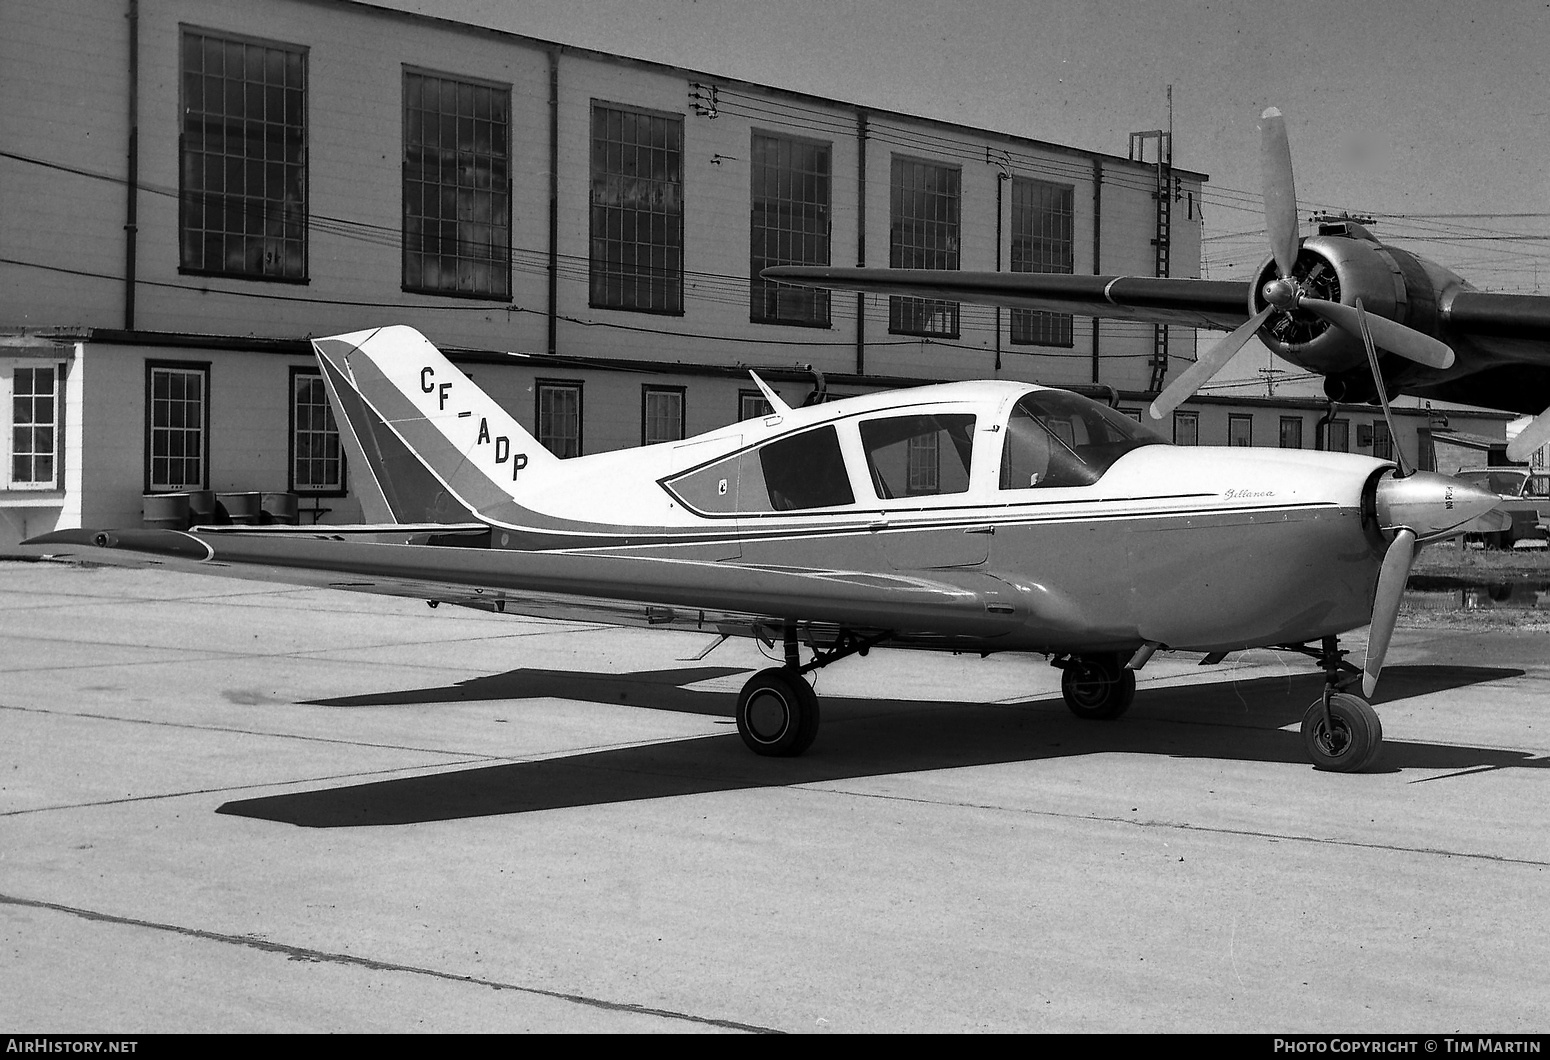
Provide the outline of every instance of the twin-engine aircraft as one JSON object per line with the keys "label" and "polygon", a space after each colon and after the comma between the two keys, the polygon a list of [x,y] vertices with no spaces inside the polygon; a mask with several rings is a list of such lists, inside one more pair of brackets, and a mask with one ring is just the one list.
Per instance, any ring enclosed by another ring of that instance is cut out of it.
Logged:
{"label": "twin-engine aircraft", "polygon": [[[1260,116],[1264,208],[1271,253],[1249,282],[1157,277],[784,266],[764,270],[765,279],[827,288],[958,301],[1231,331],[1167,386],[1150,408],[1153,417],[1161,420],[1217,373],[1256,334],[1273,352],[1301,368],[1324,375],[1326,395],[1338,402],[1374,402],[1402,394],[1536,415],[1536,419],[1509,445],[1508,456],[1521,462],[1550,439],[1550,296],[1483,293],[1442,266],[1378,240],[1362,225],[1347,220],[1323,223],[1314,235],[1300,239],[1294,182],[1284,117],[1272,107]],[[1365,355],[1357,309],[1363,304],[1379,357],[1382,394]]]}
{"label": "twin-engine aircraft", "polygon": [[[173,530],[62,530],[26,543],[50,554],[418,598],[507,612],[752,636],[783,647],[785,664],[755,673],[736,698],[737,730],[758,755],[799,755],[815,740],[820,704],[804,675],[877,646],[972,652],[1044,653],[1061,670],[1064,701],[1081,718],[1115,719],[1131,705],[1138,671],[1158,648],[1202,652],[1214,663],[1233,650],[1276,645],[1314,657],[1325,672],[1325,691],[1303,718],[1304,743],[1315,766],[1343,772],[1363,768],[1379,751],[1382,725],[1366,700],[1345,690],[1360,682],[1369,697],[1379,675],[1416,545],[1491,511],[1498,496],[1433,473],[1397,474],[1394,464],[1356,455],[1287,450],[1176,447],[1117,411],[1067,391],[1011,382],[952,382],[792,409],[760,381],[774,411],[688,440],[560,461],[414,329],[390,326],[313,342],[371,525]],[[1371,623],[1365,667],[1346,662],[1337,636]]]}

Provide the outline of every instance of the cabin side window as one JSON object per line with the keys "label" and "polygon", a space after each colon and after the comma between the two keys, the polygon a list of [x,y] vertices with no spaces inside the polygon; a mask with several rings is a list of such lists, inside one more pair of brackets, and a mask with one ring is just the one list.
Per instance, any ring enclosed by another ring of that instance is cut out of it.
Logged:
{"label": "cabin side window", "polygon": [[854,497],[834,426],[826,426],[771,441],[758,448],[745,450],[663,481],[664,486],[692,511],[712,516],[753,515],[852,504]]}
{"label": "cabin side window", "polygon": [[969,487],[975,417],[968,414],[924,414],[892,417],[862,422],[860,432],[872,483],[878,498],[883,500],[964,493]]}
{"label": "cabin side window", "polygon": [[854,499],[835,428],[823,427],[770,442],[759,449],[759,459],[772,509],[778,511],[832,507],[854,503]]}

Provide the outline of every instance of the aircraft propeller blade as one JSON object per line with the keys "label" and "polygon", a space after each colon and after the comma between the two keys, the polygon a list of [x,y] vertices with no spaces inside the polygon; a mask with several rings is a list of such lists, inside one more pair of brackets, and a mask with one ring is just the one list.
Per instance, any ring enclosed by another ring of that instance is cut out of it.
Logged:
{"label": "aircraft propeller blade", "polygon": [[1190,397],[1207,381],[1225,366],[1250,339],[1276,310],[1275,306],[1268,306],[1198,357],[1194,364],[1170,383],[1150,406],[1150,414],[1153,419],[1163,419]]}
{"label": "aircraft propeller blade", "polygon": [[1532,453],[1550,441],[1550,409],[1546,409],[1527,425],[1507,446],[1507,455],[1510,460],[1521,463],[1527,463]]}
{"label": "aircraft propeller blade", "polygon": [[[1454,351],[1445,343],[1385,317],[1368,313],[1367,323],[1376,344],[1384,349],[1407,359],[1438,369],[1449,368],[1454,362]],[[1298,300],[1299,307],[1307,309],[1355,337],[1361,338],[1361,324],[1357,310],[1351,306],[1322,299],[1304,296]]]}
{"label": "aircraft propeller blade", "polygon": [[1279,274],[1283,278],[1290,278],[1293,274],[1300,244],[1296,198],[1289,146],[1284,118],[1276,107],[1265,109],[1261,117],[1262,149],[1262,181],[1267,232]]}
{"label": "aircraft propeller blade", "polygon": [[1380,572],[1375,596],[1362,684],[1364,695],[1371,697],[1378,681],[1397,620],[1401,600],[1415,555],[1416,534],[1407,527],[1401,527],[1397,532],[1385,555]]}

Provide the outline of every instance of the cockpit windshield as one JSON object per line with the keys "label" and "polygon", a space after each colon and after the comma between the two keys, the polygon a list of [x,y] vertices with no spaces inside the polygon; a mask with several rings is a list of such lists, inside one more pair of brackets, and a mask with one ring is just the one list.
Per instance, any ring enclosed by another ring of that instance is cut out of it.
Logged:
{"label": "cockpit windshield", "polygon": [[1027,394],[1014,405],[1005,433],[1000,482],[1002,489],[1081,486],[1095,483],[1118,458],[1137,447],[1168,442],[1135,420],[1095,401],[1067,391],[1043,390]]}

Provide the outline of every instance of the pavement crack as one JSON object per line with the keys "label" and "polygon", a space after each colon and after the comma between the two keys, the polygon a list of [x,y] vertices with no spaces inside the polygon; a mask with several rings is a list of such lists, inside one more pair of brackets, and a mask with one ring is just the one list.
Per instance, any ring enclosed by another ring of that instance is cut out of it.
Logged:
{"label": "pavement crack", "polygon": [[1065,820],[1118,824],[1144,829],[1160,829],[1235,836],[1350,848],[1478,860],[1496,863],[1550,868],[1550,860],[1510,857],[1485,853],[1412,846],[1234,828],[1096,814],[1086,814],[1011,807],[957,800],[932,799],[859,791],[819,784],[797,785],[804,789],[878,800],[1001,812]]}
{"label": "pavement crack", "polygon": [[288,960],[347,965],[375,971],[397,972],[500,990],[509,990],[611,1012],[639,1014],[705,1026],[756,1033],[781,1033],[777,1029],[649,1006],[606,1000],[572,992],[558,991],[443,971],[436,969],[293,945],[247,935],[238,935],[117,915],[34,899],[29,899],[0,893],[0,904],[60,913],[88,921],[148,929],[211,942],[242,947],[285,956]]}

